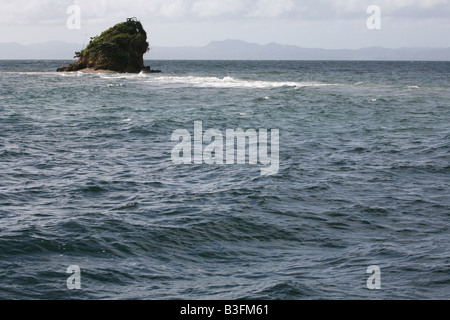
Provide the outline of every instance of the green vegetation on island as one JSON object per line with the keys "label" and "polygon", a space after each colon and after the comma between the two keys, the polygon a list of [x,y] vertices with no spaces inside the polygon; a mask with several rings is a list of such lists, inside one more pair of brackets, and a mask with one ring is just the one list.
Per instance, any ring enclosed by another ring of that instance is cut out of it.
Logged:
{"label": "green vegetation on island", "polygon": [[105,31],[99,36],[91,38],[89,45],[83,50],[75,53],[75,58],[79,59],[78,61],[65,67],[57,69],[58,72],[71,71],[79,71],[84,69],[105,70],[123,73],[156,72],[161,71],[153,71],[148,67],[144,66],[144,54],[150,50],[147,40],[147,35],[141,23],[135,18],[130,18],[125,22],[120,23]]}

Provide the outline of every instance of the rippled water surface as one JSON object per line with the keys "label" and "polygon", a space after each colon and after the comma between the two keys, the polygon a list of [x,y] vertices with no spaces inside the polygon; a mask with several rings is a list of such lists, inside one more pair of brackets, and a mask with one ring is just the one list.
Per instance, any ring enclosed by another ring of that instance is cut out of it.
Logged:
{"label": "rippled water surface", "polygon": [[[0,299],[423,299],[450,299],[449,215],[450,211],[450,62],[169,61],[148,61],[160,74],[90,74],[53,72],[69,61],[0,61]],[[175,165],[170,157],[176,143],[170,139],[175,130],[194,132],[194,121],[202,121],[204,131],[212,128],[225,133],[227,129],[280,129],[279,173],[261,177],[261,165]],[[381,290],[368,290],[366,269],[374,264],[381,268]],[[67,289],[68,266],[80,266],[81,291]]]}

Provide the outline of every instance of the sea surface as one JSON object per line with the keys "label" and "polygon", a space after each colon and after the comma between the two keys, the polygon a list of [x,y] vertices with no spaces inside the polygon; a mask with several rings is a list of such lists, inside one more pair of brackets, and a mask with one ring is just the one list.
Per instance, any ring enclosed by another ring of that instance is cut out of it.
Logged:
{"label": "sea surface", "polygon": [[[56,69],[72,61],[0,61],[0,299],[131,299],[142,300],[203,299],[265,299],[276,300],[347,299],[450,299],[450,62],[280,61],[146,61],[163,74],[105,74],[55,73]],[[229,129],[279,130],[279,171],[272,175],[261,175],[262,164],[175,164],[171,154],[178,142],[171,139],[176,129],[194,134],[194,122],[202,122],[204,132],[210,129],[225,133]]]}

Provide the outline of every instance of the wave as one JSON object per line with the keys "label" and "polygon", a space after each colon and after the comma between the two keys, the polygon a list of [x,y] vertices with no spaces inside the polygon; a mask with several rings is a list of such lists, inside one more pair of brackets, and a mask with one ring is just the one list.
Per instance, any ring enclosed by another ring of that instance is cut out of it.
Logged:
{"label": "wave", "polygon": [[[21,71],[19,72],[2,72],[5,73],[27,75],[53,75],[63,77],[94,77],[111,80],[140,80],[157,85],[166,86],[184,86],[193,87],[216,88],[274,88],[287,87],[294,88],[331,86],[336,84],[316,82],[280,81],[257,80],[236,78],[229,76],[222,77],[204,76],[171,76],[163,75],[159,76],[154,74],[141,73],[137,74],[102,72],[92,73],[80,71],[76,72],[25,72]],[[107,86],[113,86],[111,83]]]}
{"label": "wave", "polygon": [[190,75],[182,76],[159,75],[144,73],[135,74],[103,72],[92,73],[80,71],[76,72],[47,72],[22,71],[18,72],[1,72],[11,74],[30,75],[53,76],[67,78],[98,78],[114,81],[107,84],[108,87],[119,86],[123,86],[123,84],[117,84],[114,80],[121,80],[140,81],[164,87],[186,87],[209,88],[244,88],[263,89],[280,88],[284,87],[297,89],[305,87],[314,87],[335,86],[340,84],[327,83],[308,81],[303,82],[299,81],[268,80],[248,79],[242,79],[229,76],[222,77],[208,76],[194,76]]}
{"label": "wave", "polygon": [[140,73],[138,74],[98,74],[98,76],[104,79],[122,79],[139,80],[144,79],[146,82],[158,85],[169,86],[175,85],[176,86],[202,87],[223,88],[268,88],[291,87],[295,88],[306,87],[310,87],[329,86],[334,84],[314,82],[277,81],[255,80],[250,80],[234,78],[229,76],[224,77],[198,76],[160,76],[152,74]]}
{"label": "wave", "polygon": [[223,78],[215,77],[185,76],[160,76],[158,77],[153,77],[147,80],[147,82],[165,85],[185,85],[195,87],[232,88],[268,88],[291,87],[297,88],[301,87],[320,86],[327,86],[328,84],[313,82],[304,82],[282,81],[247,80],[243,79],[238,79],[228,76]]}

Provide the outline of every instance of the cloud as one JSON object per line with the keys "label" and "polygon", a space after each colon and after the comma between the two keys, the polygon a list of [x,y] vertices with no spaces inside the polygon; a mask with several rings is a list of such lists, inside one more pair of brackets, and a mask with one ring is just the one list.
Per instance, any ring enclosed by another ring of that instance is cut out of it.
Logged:
{"label": "cloud", "polygon": [[429,9],[437,7],[443,5],[449,5],[449,1],[447,0],[393,0],[387,1],[389,0],[384,0],[380,2],[382,6],[390,7],[394,9],[404,8],[411,7],[409,8],[414,7],[422,9]]}
{"label": "cloud", "polygon": [[142,17],[179,18],[185,16],[187,11],[189,11],[189,3],[185,0],[136,0],[131,3],[119,0],[32,0],[0,0],[0,24],[27,25],[33,25],[40,24],[44,21],[48,21],[52,20],[60,22],[67,19],[67,15],[66,11],[69,6],[75,4],[81,7],[82,16],[84,21],[95,20],[106,20],[118,17]]}
{"label": "cloud", "polygon": [[6,0],[0,0],[0,23],[5,24],[9,24],[22,25],[27,24],[31,21],[56,19],[64,14],[69,4],[63,4],[64,1],[50,0],[31,1],[23,0],[8,1]]}
{"label": "cloud", "polygon": [[185,5],[183,1],[184,0],[176,0],[174,1],[164,1],[164,4],[161,5],[159,12],[160,15],[164,17],[171,18],[175,18],[182,17],[185,15],[186,9]]}
{"label": "cloud", "polygon": [[240,0],[201,0],[195,1],[192,5],[191,10],[193,14],[200,18],[207,17],[213,17],[225,15],[238,15],[245,10],[245,6],[244,1]]}
{"label": "cloud", "polygon": [[450,0],[379,0],[375,1],[371,0],[336,0],[334,1],[327,1],[334,10],[339,14],[359,13],[362,9],[374,4],[379,6],[385,14],[394,15],[404,15],[401,13],[406,12],[410,13],[414,11],[416,17],[420,17],[421,15],[428,16],[430,11],[434,11],[443,10],[450,13]]}
{"label": "cloud", "polygon": [[380,6],[384,16],[388,16],[417,19],[428,18],[444,18],[450,16],[450,0],[318,0],[314,1],[302,0],[134,0],[132,3],[120,0],[0,0],[0,25],[39,25],[43,23],[64,22],[67,17],[66,10],[68,6],[75,3],[81,7],[84,22],[95,21],[107,21],[119,18],[136,17],[141,20],[154,21],[177,19],[179,23],[186,21],[199,21],[211,19],[234,21],[280,19],[303,20],[301,21],[365,18],[366,14],[366,9],[369,5],[376,4]]}
{"label": "cloud", "polygon": [[279,0],[275,1],[271,0],[258,0],[254,9],[245,15],[248,17],[265,18],[277,18],[287,13],[294,12],[296,7],[296,3],[292,0]]}

